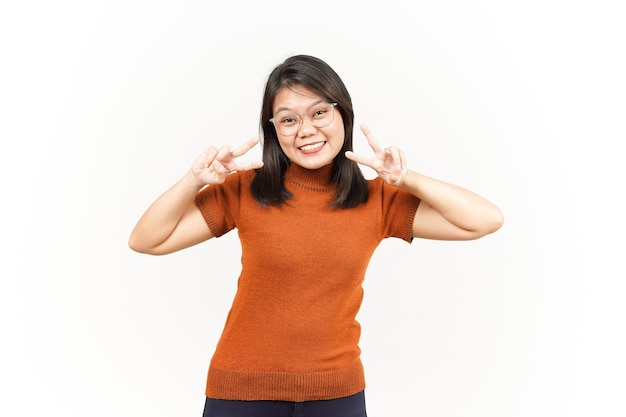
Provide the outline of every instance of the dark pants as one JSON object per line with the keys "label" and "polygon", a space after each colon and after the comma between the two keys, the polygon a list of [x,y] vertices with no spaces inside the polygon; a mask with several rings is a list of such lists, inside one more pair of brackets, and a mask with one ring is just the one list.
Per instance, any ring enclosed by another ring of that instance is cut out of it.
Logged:
{"label": "dark pants", "polygon": [[203,417],[366,417],[364,391],[351,396],[329,400],[297,402],[279,401],[248,401],[222,400],[207,398],[204,411]]}

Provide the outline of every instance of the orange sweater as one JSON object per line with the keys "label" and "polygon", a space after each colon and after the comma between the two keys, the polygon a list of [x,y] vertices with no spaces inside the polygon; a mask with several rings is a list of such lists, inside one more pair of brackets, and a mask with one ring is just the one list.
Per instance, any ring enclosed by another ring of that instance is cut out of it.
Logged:
{"label": "orange sweater", "polygon": [[352,209],[332,209],[328,205],[335,192],[330,180],[330,166],[311,171],[293,164],[286,173],[285,184],[295,197],[280,207],[261,208],[250,193],[250,184],[255,172],[233,173],[222,185],[205,187],[196,198],[196,202],[214,235],[220,236],[236,227],[242,246],[242,268],[237,291],[221,337],[211,361],[207,381],[206,396],[219,399],[304,401],[332,399],[351,395],[364,389],[365,385],[359,347],[360,325],[355,319],[363,297],[362,283],[371,255],[384,237],[398,237],[410,242],[412,238],[412,223],[419,201],[416,197],[386,184],[380,179],[369,180],[369,202]]}

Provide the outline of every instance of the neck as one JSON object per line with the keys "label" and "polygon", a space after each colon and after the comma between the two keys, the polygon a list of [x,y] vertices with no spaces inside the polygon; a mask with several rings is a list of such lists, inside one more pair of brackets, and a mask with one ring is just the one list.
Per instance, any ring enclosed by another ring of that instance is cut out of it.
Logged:
{"label": "neck", "polygon": [[285,174],[285,179],[286,181],[302,188],[314,191],[324,192],[332,190],[334,187],[332,183],[333,164],[329,164],[317,169],[306,169],[292,162]]}

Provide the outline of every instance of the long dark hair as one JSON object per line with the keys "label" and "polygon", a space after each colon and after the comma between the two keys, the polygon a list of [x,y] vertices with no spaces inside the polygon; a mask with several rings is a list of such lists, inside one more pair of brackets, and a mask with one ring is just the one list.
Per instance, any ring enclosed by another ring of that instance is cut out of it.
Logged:
{"label": "long dark hair", "polygon": [[258,203],[264,206],[280,206],[293,196],[284,185],[284,174],[291,163],[280,146],[274,126],[269,120],[273,115],[273,106],[275,97],[282,89],[297,86],[306,87],[328,101],[337,103],[337,108],[343,118],[345,135],[343,147],[333,161],[332,182],[337,190],[330,206],[340,208],[348,208],[355,207],[368,200],[367,182],[357,164],[345,157],[344,152],[353,148],[353,131],[354,115],[351,98],[347,89],[340,77],[327,63],[318,58],[306,55],[296,55],[286,59],[271,72],[266,83],[260,118],[263,142],[263,167],[257,170],[251,186],[252,193]]}

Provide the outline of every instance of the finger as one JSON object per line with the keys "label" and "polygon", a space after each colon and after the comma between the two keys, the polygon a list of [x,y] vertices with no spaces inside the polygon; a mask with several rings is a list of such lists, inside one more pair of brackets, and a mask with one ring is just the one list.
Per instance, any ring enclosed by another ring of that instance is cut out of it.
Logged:
{"label": "finger", "polygon": [[253,161],[241,163],[237,164],[236,168],[234,169],[237,171],[244,171],[257,169],[263,167],[264,164],[263,161],[257,160]]}
{"label": "finger", "polygon": [[406,171],[407,169],[406,158],[404,152],[401,150],[399,150],[400,155],[401,169],[402,171]]}
{"label": "finger", "polygon": [[216,156],[218,152],[216,148],[211,146],[206,149],[197,157],[195,163],[194,161],[194,166],[199,166],[203,168],[206,167],[212,163]]}
{"label": "finger", "polygon": [[400,149],[394,146],[390,148],[395,165],[398,169],[402,170],[406,170],[407,168],[406,164],[406,160],[404,152]]}
{"label": "finger", "polygon": [[236,149],[232,151],[232,154],[234,158],[241,156],[245,154],[251,149],[259,143],[259,139],[258,137],[254,137],[249,140],[243,145]]}
{"label": "finger", "polygon": [[368,143],[375,153],[383,152],[379,145],[377,141],[372,134],[369,128],[366,124],[361,124],[360,127],[361,130],[365,136],[368,142]]}
{"label": "finger", "polygon": [[215,159],[219,161],[223,161],[226,158],[231,154],[231,149],[229,145],[222,145],[224,146],[220,147],[216,156]]}
{"label": "finger", "polygon": [[408,170],[404,153],[403,151],[399,150],[401,165],[399,177],[397,181],[396,181],[394,185],[397,185],[401,183],[406,177],[408,173]]}
{"label": "finger", "polygon": [[393,146],[386,149],[386,153],[387,153],[391,156],[393,163],[395,169],[401,170],[402,168],[402,158],[400,154],[401,152],[397,147]]}
{"label": "finger", "polygon": [[345,154],[346,158],[359,164],[365,165],[369,167],[371,167],[372,166],[370,160],[370,159],[361,156],[356,154],[352,151],[346,151]]}

